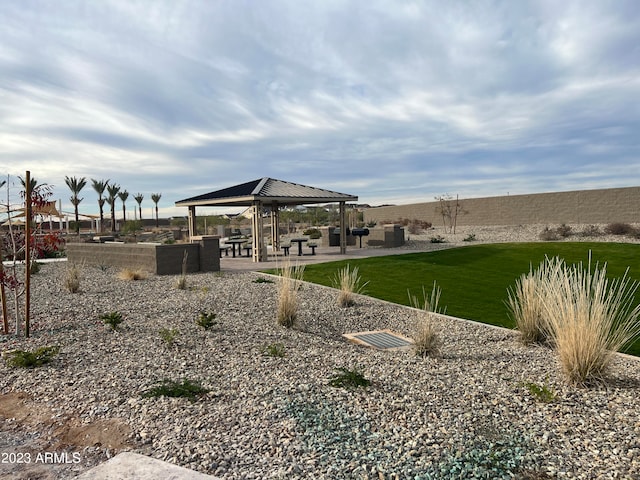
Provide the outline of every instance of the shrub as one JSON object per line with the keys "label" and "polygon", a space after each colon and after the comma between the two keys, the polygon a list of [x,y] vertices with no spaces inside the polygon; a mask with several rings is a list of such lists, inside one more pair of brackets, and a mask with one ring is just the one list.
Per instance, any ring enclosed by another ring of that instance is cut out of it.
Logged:
{"label": "shrub", "polygon": [[508,299],[506,303],[510,315],[520,333],[520,339],[524,344],[539,343],[546,340],[548,328],[545,322],[544,299],[543,290],[551,278],[560,274],[564,266],[564,261],[557,257],[552,259],[546,258],[535,271],[531,266],[529,274],[523,274],[516,280],[515,287],[508,289]]}
{"label": "shrub", "polygon": [[572,227],[565,224],[563,224],[556,228],[557,235],[558,234],[561,238],[566,238],[572,235],[573,234],[572,229]]}
{"label": "shrub", "polygon": [[322,235],[319,229],[315,228],[310,228],[303,231],[303,235],[307,236],[311,239],[313,240],[321,238]]}
{"label": "shrub", "polygon": [[159,334],[162,340],[169,346],[174,344],[177,337],[180,333],[178,329],[174,328],[169,329],[167,328],[163,328],[159,330]]}
{"label": "shrub", "polygon": [[176,287],[181,290],[185,290],[187,287],[187,267],[188,253],[186,250],[183,255],[183,257],[181,275],[176,282]]}
{"label": "shrub", "polygon": [[133,269],[125,268],[118,273],[118,278],[122,280],[130,281],[143,280],[147,278],[147,273],[143,271],[138,269],[134,270]]}
{"label": "shrub", "polygon": [[274,283],[274,281],[268,278],[264,277],[259,277],[254,280],[253,279],[253,283]]}
{"label": "shrub", "polygon": [[546,385],[544,383],[541,387],[535,383],[531,382],[523,382],[521,385],[525,387],[534,398],[538,401],[545,403],[550,403],[554,401],[556,397],[555,393]]}
{"label": "shrub", "polygon": [[277,306],[276,320],[278,324],[289,328],[293,327],[297,321],[298,307],[298,303],[297,292],[304,274],[304,265],[292,267],[289,262],[281,271],[281,276],[279,280]]}
{"label": "shrub", "polygon": [[559,240],[559,236],[556,230],[552,229],[550,229],[547,225],[539,235],[539,239],[545,241],[554,241]]}
{"label": "shrub", "polygon": [[59,346],[45,346],[32,351],[15,350],[2,353],[6,358],[7,364],[12,367],[28,368],[32,368],[44,365],[50,363],[60,350]]}
{"label": "shrub", "polygon": [[595,225],[587,225],[580,233],[580,235],[584,237],[590,237],[601,236],[603,233],[599,227]]}
{"label": "shrub", "polygon": [[440,344],[440,339],[436,328],[433,323],[433,314],[439,312],[438,304],[440,299],[441,291],[436,282],[434,282],[430,297],[428,298],[423,286],[423,299],[422,303],[416,296],[409,295],[409,304],[420,311],[416,326],[413,333],[412,338],[414,342],[414,351],[417,356],[426,357],[437,352]]}
{"label": "shrub", "polygon": [[179,382],[165,379],[157,385],[143,392],[141,396],[147,398],[164,396],[178,398],[187,398],[192,401],[196,400],[200,396],[206,394],[209,390],[203,387],[199,383],[187,379],[183,379]]}
{"label": "shrub", "polygon": [[633,307],[634,295],[638,288],[638,281],[630,281],[626,271],[623,277],[609,281],[606,276],[606,264],[601,267],[597,264],[592,268],[590,262],[587,268],[580,264],[564,269],[561,275],[552,275],[544,279],[543,292],[543,302],[550,336],[555,346],[561,366],[569,381],[576,384],[586,384],[602,378],[614,353],[640,337],[640,304]]}
{"label": "shrub", "polygon": [[64,283],[65,289],[71,293],[77,293],[80,289],[80,275],[78,267],[73,265],[66,269],[64,277]]}
{"label": "shrub", "polygon": [[630,235],[634,233],[634,228],[630,224],[626,223],[621,223],[612,223],[608,224],[605,228],[605,233],[612,235]]}
{"label": "shrub", "polygon": [[329,385],[338,388],[350,388],[365,387],[371,385],[371,381],[365,377],[359,368],[355,367],[351,369],[344,367],[339,367],[335,369],[335,373],[329,378]]}
{"label": "shrub", "polygon": [[201,311],[198,316],[195,323],[206,331],[210,329],[218,323],[215,320],[218,314],[211,312]]}
{"label": "shrub", "polygon": [[262,347],[261,350],[262,355],[274,357],[285,357],[286,354],[284,345],[281,343],[274,343]]}
{"label": "shrub", "polygon": [[333,282],[335,288],[339,289],[339,293],[337,301],[339,306],[346,307],[354,305],[355,301],[354,294],[361,294],[368,282],[362,283],[358,273],[359,271],[358,266],[351,270],[348,264],[344,268],[340,269],[334,277]]}
{"label": "shrub", "polygon": [[462,240],[465,242],[469,242],[476,241],[477,239],[475,234],[473,233],[470,234]]}
{"label": "shrub", "polygon": [[106,326],[110,327],[112,331],[116,331],[121,323],[124,321],[122,314],[116,311],[114,311],[101,315],[100,318]]}
{"label": "shrub", "polygon": [[444,237],[440,235],[436,235],[438,236],[432,237],[430,239],[430,243],[446,243],[446,241]]}

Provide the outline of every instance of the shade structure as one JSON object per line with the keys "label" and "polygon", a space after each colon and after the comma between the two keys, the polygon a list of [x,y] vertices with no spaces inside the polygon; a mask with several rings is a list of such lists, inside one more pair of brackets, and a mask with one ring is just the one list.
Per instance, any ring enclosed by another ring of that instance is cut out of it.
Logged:
{"label": "shade structure", "polygon": [[181,200],[175,203],[176,206],[185,206],[189,208],[189,228],[190,236],[194,236],[196,231],[195,220],[195,207],[200,206],[246,206],[251,207],[252,216],[253,242],[253,260],[257,262],[266,260],[262,235],[262,212],[264,208],[269,208],[272,213],[272,225],[275,229],[274,246],[277,247],[278,210],[282,206],[290,206],[308,204],[333,203],[340,203],[340,245],[341,253],[346,253],[346,233],[345,210],[346,202],[354,202],[358,200],[356,196],[271,178],[264,177],[255,180]]}

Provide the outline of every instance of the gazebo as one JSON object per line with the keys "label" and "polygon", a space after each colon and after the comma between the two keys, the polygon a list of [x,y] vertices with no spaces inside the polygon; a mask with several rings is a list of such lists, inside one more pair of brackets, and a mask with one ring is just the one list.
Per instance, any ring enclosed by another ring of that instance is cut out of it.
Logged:
{"label": "gazebo", "polygon": [[272,244],[275,250],[279,250],[279,207],[284,206],[329,203],[339,203],[340,229],[340,250],[342,254],[346,253],[346,202],[353,202],[358,200],[357,196],[350,195],[266,177],[179,201],[174,206],[186,206],[189,210],[189,233],[190,237],[196,236],[196,206],[246,206],[251,208],[252,226],[252,242],[253,262],[267,261],[263,237],[263,222],[262,213],[264,208],[269,208],[271,215]]}

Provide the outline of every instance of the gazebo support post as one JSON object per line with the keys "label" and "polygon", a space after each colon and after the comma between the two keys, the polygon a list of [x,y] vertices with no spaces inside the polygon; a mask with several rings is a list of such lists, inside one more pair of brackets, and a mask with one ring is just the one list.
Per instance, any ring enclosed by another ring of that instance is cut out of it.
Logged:
{"label": "gazebo support post", "polygon": [[262,213],[262,202],[258,201],[254,201],[252,207],[252,242],[253,262],[260,262],[265,261],[264,254],[263,224]]}
{"label": "gazebo support post", "polygon": [[271,209],[271,231],[272,247],[274,252],[280,251],[279,221],[279,206],[277,202],[273,202]]}
{"label": "gazebo support post", "polygon": [[188,209],[188,218],[189,232],[189,236],[190,240],[195,236],[197,235],[196,206],[189,206]]}
{"label": "gazebo support post", "polygon": [[339,202],[340,232],[340,254],[346,254],[346,247],[347,243],[346,234],[346,210],[345,201]]}

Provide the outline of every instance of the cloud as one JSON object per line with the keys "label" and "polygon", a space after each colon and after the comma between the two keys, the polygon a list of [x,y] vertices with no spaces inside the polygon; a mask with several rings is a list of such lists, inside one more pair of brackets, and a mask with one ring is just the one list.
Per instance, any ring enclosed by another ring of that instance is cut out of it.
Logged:
{"label": "cloud", "polygon": [[[140,1],[111,0],[98,2],[25,2],[4,4],[0,38],[0,165],[7,174],[19,175],[29,168],[34,176],[56,186],[55,194],[65,201],[64,175],[109,178],[132,191],[163,192],[161,207],[168,213],[176,200],[267,175],[354,194],[366,203],[387,203],[421,199],[427,201],[445,192],[469,196],[637,185],[640,112],[632,101],[640,95],[640,5],[631,0],[614,3],[475,1],[471,2],[353,1]],[[95,209],[88,192],[84,210]]]}

